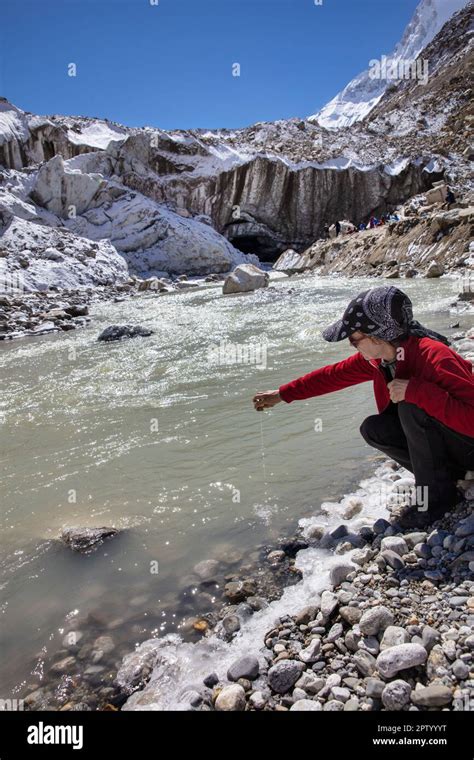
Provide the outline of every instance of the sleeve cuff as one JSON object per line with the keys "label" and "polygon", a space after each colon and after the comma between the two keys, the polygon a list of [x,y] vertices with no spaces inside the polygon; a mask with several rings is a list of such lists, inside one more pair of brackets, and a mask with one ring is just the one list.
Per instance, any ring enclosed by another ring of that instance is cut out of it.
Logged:
{"label": "sleeve cuff", "polygon": [[285,384],[285,385],[280,386],[278,390],[279,390],[280,396],[285,403],[290,403],[291,401],[288,385],[289,384]]}

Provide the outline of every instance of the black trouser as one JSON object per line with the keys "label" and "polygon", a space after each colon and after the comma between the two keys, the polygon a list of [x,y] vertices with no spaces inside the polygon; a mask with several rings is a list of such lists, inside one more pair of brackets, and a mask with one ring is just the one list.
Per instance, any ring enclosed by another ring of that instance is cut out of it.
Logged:
{"label": "black trouser", "polygon": [[417,490],[426,487],[423,492],[427,494],[429,512],[444,512],[453,507],[458,500],[455,481],[464,477],[466,470],[474,469],[474,438],[459,433],[447,427],[415,405],[402,400],[397,404],[392,403],[380,414],[371,416],[365,419],[360,428],[360,432],[368,444],[386,454],[407,469],[414,473]]}

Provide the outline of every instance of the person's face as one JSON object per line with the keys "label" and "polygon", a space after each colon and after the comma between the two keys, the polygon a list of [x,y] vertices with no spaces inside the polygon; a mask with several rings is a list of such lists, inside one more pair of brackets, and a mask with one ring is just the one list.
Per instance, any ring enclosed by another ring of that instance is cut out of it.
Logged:
{"label": "person's face", "polygon": [[384,353],[384,346],[386,342],[375,337],[367,335],[359,331],[355,331],[349,338],[349,343],[354,347],[367,359],[371,359],[382,358]]}

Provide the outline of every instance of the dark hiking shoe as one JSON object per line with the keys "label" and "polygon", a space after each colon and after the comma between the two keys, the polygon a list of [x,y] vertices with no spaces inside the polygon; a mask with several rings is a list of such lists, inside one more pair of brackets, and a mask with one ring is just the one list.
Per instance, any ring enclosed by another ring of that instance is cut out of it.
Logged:
{"label": "dark hiking shoe", "polygon": [[447,510],[436,510],[420,511],[415,507],[405,510],[400,514],[395,516],[395,521],[398,526],[403,529],[423,529],[428,527],[436,521],[442,518]]}

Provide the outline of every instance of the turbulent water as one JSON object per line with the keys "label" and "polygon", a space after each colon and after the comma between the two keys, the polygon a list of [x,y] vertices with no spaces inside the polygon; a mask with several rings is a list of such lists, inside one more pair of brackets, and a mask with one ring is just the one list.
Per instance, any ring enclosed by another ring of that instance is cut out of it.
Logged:
{"label": "turbulent water", "polygon": [[[373,280],[307,277],[271,281],[273,287],[250,294],[222,297],[220,286],[162,296],[148,295],[120,303],[97,304],[90,327],[82,331],[0,345],[2,460],[2,549],[1,568],[2,620],[0,645],[4,690],[17,692],[41,681],[44,658],[60,648],[66,621],[75,615],[95,614],[99,631],[132,619],[131,633],[139,640],[181,629],[179,590],[200,560],[247,554],[257,545],[274,543],[302,519],[319,511],[321,503],[337,499],[373,470],[372,455],[357,433],[362,419],[375,410],[371,387],[366,384],[329,396],[281,405],[257,415],[250,400],[256,391],[270,389],[349,353],[348,345],[328,345],[321,339],[320,328],[338,317],[354,292],[375,285]],[[460,284],[445,278],[441,281],[413,280],[402,283],[414,302],[416,315],[443,331],[458,318],[448,307]],[[63,526],[114,526],[125,530],[88,557],[75,554],[57,541]],[[154,329],[152,337],[107,344],[97,342],[98,332],[111,323],[137,323]],[[243,351],[249,362],[226,363],[222,345]],[[134,639],[124,642],[124,652],[133,648]]]}

